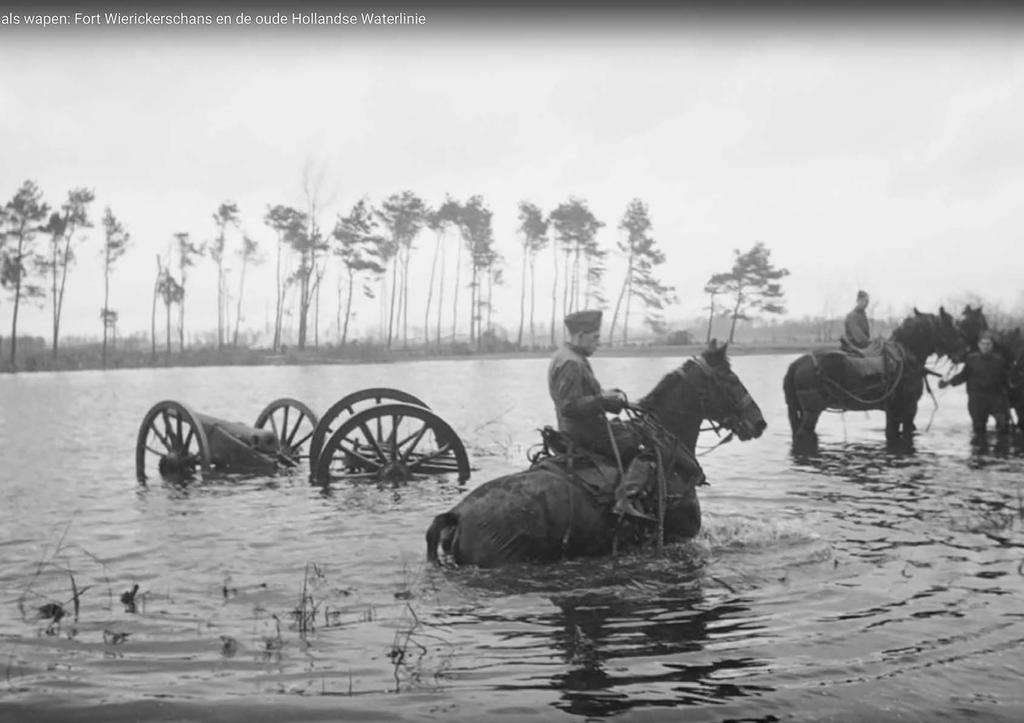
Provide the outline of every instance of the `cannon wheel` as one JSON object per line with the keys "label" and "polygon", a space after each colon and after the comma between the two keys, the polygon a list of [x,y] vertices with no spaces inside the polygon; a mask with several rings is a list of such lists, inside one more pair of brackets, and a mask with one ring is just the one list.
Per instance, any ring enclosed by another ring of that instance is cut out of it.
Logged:
{"label": "cannon wheel", "polygon": [[410,404],[393,403],[379,405],[357,412],[341,424],[328,440],[316,462],[313,481],[324,486],[336,479],[367,477],[393,482],[409,480],[413,475],[457,473],[461,483],[471,476],[468,457],[462,441],[449,425],[427,408]]}
{"label": "cannon wheel", "polygon": [[147,469],[157,469],[162,476],[166,472],[190,477],[197,467],[205,472],[211,469],[210,447],[205,431],[196,414],[184,404],[171,400],[165,400],[154,405],[145,416],[139,430],[136,452],[136,468],[138,481],[143,482],[147,481]]}
{"label": "cannon wheel", "polygon": [[302,459],[309,459],[309,441],[318,422],[317,416],[306,404],[291,398],[279,398],[268,405],[258,416],[254,426],[260,429],[265,428],[268,423],[278,439],[279,446],[278,461],[288,467],[296,467]]}
{"label": "cannon wheel", "polygon": [[310,442],[309,453],[311,478],[315,478],[316,464],[326,440],[338,427],[337,420],[343,415],[354,415],[358,406],[367,407],[363,402],[371,402],[375,405],[380,405],[384,399],[418,406],[429,409],[428,405],[412,394],[394,388],[367,388],[347,395],[331,406],[320,419],[316,425]]}

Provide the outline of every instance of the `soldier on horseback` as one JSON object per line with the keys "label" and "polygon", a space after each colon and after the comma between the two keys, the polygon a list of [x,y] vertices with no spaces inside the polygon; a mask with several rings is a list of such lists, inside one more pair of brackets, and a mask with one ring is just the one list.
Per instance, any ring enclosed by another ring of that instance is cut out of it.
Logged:
{"label": "soldier on horseback", "polygon": [[844,326],[844,332],[841,342],[841,347],[846,352],[862,355],[864,350],[871,345],[870,327],[865,308],[869,305],[869,296],[867,292],[861,289],[857,293],[856,305],[846,316]]}
{"label": "soldier on horseback", "polygon": [[[634,500],[655,473],[656,467],[653,450],[642,450],[639,430],[631,421],[607,420],[605,413],[618,414],[627,404],[626,395],[619,389],[604,390],[596,378],[588,359],[599,346],[602,312],[598,310],[584,310],[569,314],[564,320],[569,335],[567,340],[554,354],[549,365],[548,376],[549,393],[554,403],[559,430],[585,449],[612,461],[619,460],[626,469],[615,490],[614,513],[649,522],[656,521],[636,507]],[[703,480],[703,470],[687,455],[682,455],[679,460],[684,473],[698,484]]]}

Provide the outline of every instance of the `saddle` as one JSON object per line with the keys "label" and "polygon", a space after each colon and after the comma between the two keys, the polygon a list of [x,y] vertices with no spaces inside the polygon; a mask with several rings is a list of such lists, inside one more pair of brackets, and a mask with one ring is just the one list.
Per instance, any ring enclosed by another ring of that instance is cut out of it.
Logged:
{"label": "saddle", "polygon": [[616,464],[578,445],[567,435],[549,426],[540,430],[542,438],[542,449],[528,456],[531,463],[530,470],[547,470],[566,476],[573,483],[594,497],[599,504],[609,504],[614,500],[616,487],[620,476]]}
{"label": "saddle", "polygon": [[819,377],[829,385],[850,396],[862,398],[874,398],[885,395],[901,374],[904,359],[898,346],[889,341],[879,341],[866,348],[852,353],[842,350],[818,350],[812,353],[811,357],[818,371]]}

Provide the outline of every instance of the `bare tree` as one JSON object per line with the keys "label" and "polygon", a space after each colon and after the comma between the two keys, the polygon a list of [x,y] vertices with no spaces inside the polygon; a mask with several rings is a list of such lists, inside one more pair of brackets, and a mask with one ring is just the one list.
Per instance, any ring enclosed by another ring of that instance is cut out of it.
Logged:
{"label": "bare tree", "polygon": [[727,272],[713,274],[705,285],[704,290],[710,297],[708,306],[709,314],[706,338],[706,343],[710,343],[712,336],[712,328],[717,309],[715,300],[717,296],[725,292],[729,274]]}
{"label": "bare tree", "polygon": [[178,329],[179,337],[179,350],[183,351],[185,347],[185,302],[186,298],[188,269],[196,264],[195,259],[201,255],[203,251],[202,246],[192,243],[187,232],[174,233],[177,243],[181,292],[181,299],[179,305],[179,325]]}
{"label": "bare tree", "polygon": [[493,261],[493,236],[492,219],[493,213],[485,204],[481,196],[472,196],[463,207],[459,225],[470,255],[471,272],[470,293],[471,291],[470,343],[477,342],[478,346],[484,301],[481,292],[481,275]]}
{"label": "bare tree", "polygon": [[44,296],[42,288],[30,282],[26,260],[32,258],[36,234],[42,230],[43,224],[49,213],[49,206],[42,201],[42,192],[32,180],[26,180],[5,207],[5,223],[3,257],[0,261],[0,287],[13,289],[13,300],[10,363],[12,369],[16,368],[17,326],[21,298],[36,298]]}
{"label": "bare tree", "polygon": [[49,254],[39,260],[40,268],[50,276],[51,287],[50,291],[52,315],[52,357],[57,359],[60,324],[68,272],[75,259],[74,249],[72,243],[77,231],[93,226],[88,217],[88,208],[95,198],[94,191],[84,188],[77,188],[70,191],[59,213],[52,213],[45,231],[50,233]]}
{"label": "bare tree", "polygon": [[[391,348],[395,327],[398,321],[402,321],[403,346],[407,346],[408,276],[409,264],[413,241],[424,224],[427,211],[426,205],[420,198],[410,191],[405,191],[400,194],[396,193],[386,199],[376,214],[390,235],[390,243],[384,248],[394,254],[380,255],[383,260],[394,259],[390,296],[387,338],[387,347]],[[397,292],[397,308],[400,319],[395,317]],[[399,281],[399,269],[402,273]]]}
{"label": "bare tree", "polygon": [[780,281],[790,273],[786,268],[776,269],[771,261],[769,249],[762,242],[758,242],[748,251],[734,250],[735,261],[730,271],[721,275],[723,291],[733,297],[733,307],[731,313],[731,324],[728,342],[732,343],[737,320],[750,318],[749,313],[755,311],[778,314],[785,312],[782,304],[783,294]]}
{"label": "bare tree", "polygon": [[103,323],[102,366],[106,369],[108,340],[108,329],[116,325],[117,313],[110,308],[109,300],[110,280],[116,263],[126,251],[130,242],[130,235],[126,232],[109,207],[106,207],[102,221],[104,229],[103,261],[104,275],[104,299],[100,314]]}
{"label": "bare tree", "polygon": [[549,216],[562,248],[564,256],[565,283],[563,289],[563,315],[578,308],[580,293],[580,259],[585,256],[589,257],[598,253],[595,238],[597,231],[604,226],[603,222],[597,220],[584,201],[570,197],[568,202],[559,205]]}
{"label": "bare tree", "polygon": [[519,230],[522,235],[522,247],[523,253],[520,300],[520,320],[516,346],[522,347],[526,313],[527,284],[529,288],[529,329],[531,346],[535,345],[534,322],[535,296],[535,267],[537,255],[547,244],[549,240],[547,235],[549,224],[542,211],[536,205],[522,200],[519,204]]}
{"label": "bare tree", "polygon": [[[339,284],[339,303],[338,308],[339,344],[343,347],[347,341],[353,298],[357,280],[363,276],[363,294],[372,299],[373,293],[370,279],[375,276],[382,276],[385,272],[385,268],[379,256],[383,241],[383,237],[375,232],[378,226],[375,213],[364,200],[360,200],[345,217],[339,217],[332,235],[336,242],[334,253],[340,260],[343,266],[343,273],[346,280],[347,296],[344,306],[344,315],[342,315],[340,301],[341,288]],[[340,328],[342,316],[344,316],[344,329]]]}
{"label": "bare tree", "polygon": [[222,349],[224,344],[227,315],[227,289],[224,265],[224,259],[226,243],[226,229],[229,225],[237,227],[239,210],[236,203],[227,201],[220,205],[213,215],[213,219],[217,228],[217,234],[209,247],[211,257],[217,265],[217,287],[218,349]]}
{"label": "bare tree", "polygon": [[236,252],[241,262],[239,281],[235,326],[232,341],[233,346],[238,347],[239,330],[242,312],[246,271],[250,264],[257,265],[263,262],[264,258],[259,253],[258,243],[243,232],[242,247]]}
{"label": "bare tree", "polygon": [[459,203],[448,197],[441,207],[426,214],[425,219],[426,226],[435,232],[436,236],[428,289],[428,293],[424,315],[424,328],[425,344],[429,343],[430,314],[433,298],[436,277],[440,265],[440,276],[438,285],[438,300],[436,328],[436,343],[440,347],[441,323],[441,314],[444,298],[445,239],[448,229],[457,225],[461,208]]}
{"label": "bare tree", "polygon": [[645,321],[654,328],[660,321],[659,311],[674,298],[673,289],[658,282],[653,275],[654,269],[665,261],[665,256],[658,248],[650,232],[652,227],[647,206],[637,198],[629,204],[619,227],[627,233],[617,246],[627,260],[625,277],[615,306],[608,338],[613,341],[621,303],[625,300],[622,340],[623,344],[628,343],[628,333],[631,304],[634,297],[639,298],[647,310]]}
{"label": "bare tree", "polygon": [[276,295],[273,346],[275,352],[280,349],[286,289],[289,282],[282,274],[282,253],[287,239],[298,233],[302,233],[305,222],[305,215],[291,207],[277,205],[269,208],[263,221],[275,231],[277,236],[275,284],[275,291]]}

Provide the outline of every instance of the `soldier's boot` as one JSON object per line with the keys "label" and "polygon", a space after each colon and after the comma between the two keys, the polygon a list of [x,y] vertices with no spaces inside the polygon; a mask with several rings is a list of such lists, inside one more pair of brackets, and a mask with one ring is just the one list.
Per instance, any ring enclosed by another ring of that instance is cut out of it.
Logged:
{"label": "soldier's boot", "polygon": [[637,458],[632,461],[623,478],[615,489],[616,500],[613,509],[614,514],[624,516],[634,520],[652,523],[658,522],[656,518],[643,512],[636,506],[634,499],[637,495],[641,494],[648,483],[654,477],[655,469],[654,463],[647,459]]}

